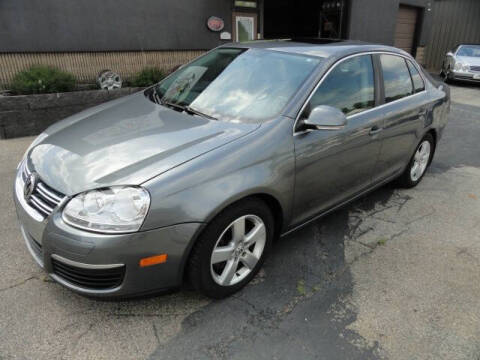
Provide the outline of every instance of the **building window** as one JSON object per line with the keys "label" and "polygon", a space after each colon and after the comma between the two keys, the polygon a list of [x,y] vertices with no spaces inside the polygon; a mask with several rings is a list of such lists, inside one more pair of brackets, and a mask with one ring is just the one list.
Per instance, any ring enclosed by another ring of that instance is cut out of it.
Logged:
{"label": "building window", "polygon": [[339,39],[345,36],[344,32],[346,11],[347,8],[345,0],[328,0],[323,2],[321,7],[320,16],[319,36],[323,38],[330,38]]}
{"label": "building window", "polygon": [[241,1],[235,0],[234,3],[235,7],[253,8],[257,8],[257,2],[255,1]]}

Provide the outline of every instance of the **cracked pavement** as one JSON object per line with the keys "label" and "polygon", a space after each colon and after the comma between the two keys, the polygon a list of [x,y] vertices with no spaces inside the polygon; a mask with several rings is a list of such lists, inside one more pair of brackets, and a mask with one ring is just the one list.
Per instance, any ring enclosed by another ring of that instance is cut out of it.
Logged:
{"label": "cracked pavement", "polygon": [[421,184],[414,189],[402,190],[388,185],[290,235],[277,241],[263,269],[251,285],[229,299],[213,302],[193,292],[185,291],[151,298],[121,302],[98,301],[79,296],[51,281],[28,254],[16,222],[11,191],[15,168],[31,138],[0,141],[0,199],[3,210],[0,214],[2,250],[0,256],[0,359],[341,359],[480,359],[480,147],[477,142],[480,137],[480,86],[452,86],[453,101],[449,124],[440,143],[433,163]]}

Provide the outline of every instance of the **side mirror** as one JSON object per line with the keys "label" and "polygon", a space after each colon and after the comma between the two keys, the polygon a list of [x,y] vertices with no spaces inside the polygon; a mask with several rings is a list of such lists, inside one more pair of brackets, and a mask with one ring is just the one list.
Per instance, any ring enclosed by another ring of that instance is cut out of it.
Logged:
{"label": "side mirror", "polygon": [[308,118],[303,120],[303,125],[305,129],[320,130],[338,130],[344,127],[347,123],[346,117],[344,113],[338,109],[331,106],[323,105],[319,105],[312,109]]}
{"label": "side mirror", "polygon": [[450,56],[453,57],[454,56],[453,52],[449,51],[446,55],[446,56]]}

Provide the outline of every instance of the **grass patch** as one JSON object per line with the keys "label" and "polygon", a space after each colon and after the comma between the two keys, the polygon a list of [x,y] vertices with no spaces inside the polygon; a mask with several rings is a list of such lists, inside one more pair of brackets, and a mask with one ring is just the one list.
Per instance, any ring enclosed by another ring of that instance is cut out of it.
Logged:
{"label": "grass patch", "polygon": [[305,296],[306,294],[305,281],[302,279],[297,282],[297,291],[300,295]]}
{"label": "grass patch", "polygon": [[380,245],[385,245],[388,239],[386,238],[381,238],[377,240],[377,244]]}
{"label": "grass patch", "polygon": [[40,65],[34,65],[28,69],[17,73],[14,77],[10,86],[10,90],[15,94],[33,94],[52,93],[73,91],[75,89],[76,81],[75,77],[71,74],[50,66]]}
{"label": "grass patch", "polygon": [[166,75],[164,71],[158,68],[152,67],[147,67],[142,70],[136,74],[132,80],[130,81],[130,85],[136,87],[147,87],[151,85],[155,84],[162,80]]}

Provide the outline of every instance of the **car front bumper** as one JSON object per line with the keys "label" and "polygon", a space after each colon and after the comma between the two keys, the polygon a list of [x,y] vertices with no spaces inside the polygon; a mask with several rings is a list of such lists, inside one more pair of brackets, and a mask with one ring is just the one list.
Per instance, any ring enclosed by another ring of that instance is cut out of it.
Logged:
{"label": "car front bumper", "polygon": [[476,82],[476,83],[480,82],[480,72],[471,72],[457,71],[453,71],[451,74],[451,79],[461,81]]}
{"label": "car front bumper", "polygon": [[[46,219],[27,203],[23,196],[23,180],[19,170],[14,187],[14,199],[22,234],[29,250],[34,259],[54,280],[68,288],[84,295],[100,297],[127,297],[158,292],[181,286],[185,261],[193,240],[202,227],[202,223],[185,223],[152,230],[126,234],[103,234],[90,232],[71,227],[62,220],[61,209],[64,203],[60,204]],[[161,254],[167,254],[166,262],[146,267],[140,267],[139,263],[140,259]]]}

